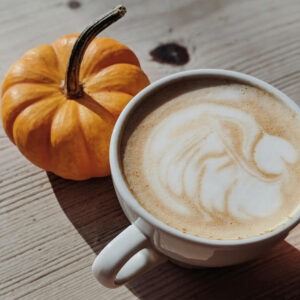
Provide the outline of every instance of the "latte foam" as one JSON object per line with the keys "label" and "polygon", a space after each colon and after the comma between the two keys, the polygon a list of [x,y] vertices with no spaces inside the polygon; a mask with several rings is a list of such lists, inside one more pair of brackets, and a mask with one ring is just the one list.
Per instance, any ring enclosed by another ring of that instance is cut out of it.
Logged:
{"label": "latte foam", "polygon": [[130,189],[142,206],[161,221],[183,232],[202,237],[217,239],[236,239],[256,236],[273,230],[288,220],[299,209],[300,193],[299,183],[300,175],[300,119],[299,115],[273,96],[257,88],[241,84],[218,81],[206,83],[199,81],[169,88],[152,96],[152,101],[137,111],[128,128],[128,135],[123,142],[123,170]]}

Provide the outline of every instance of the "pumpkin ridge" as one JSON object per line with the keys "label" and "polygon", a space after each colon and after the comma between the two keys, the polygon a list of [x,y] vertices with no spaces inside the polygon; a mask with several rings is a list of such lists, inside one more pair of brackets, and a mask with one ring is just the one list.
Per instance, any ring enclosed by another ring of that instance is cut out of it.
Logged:
{"label": "pumpkin ridge", "polygon": [[87,93],[85,93],[83,98],[78,102],[79,105],[83,105],[84,106],[96,114],[102,119],[111,124],[114,124],[117,118],[104,106],[100,103],[96,101]]}
{"label": "pumpkin ridge", "polygon": [[78,33],[74,33],[72,34],[68,34],[63,36],[56,40],[50,45],[52,48],[55,54],[57,62],[57,70],[60,75],[64,80],[64,75],[66,72],[68,60],[70,56],[73,47],[79,35]]}
{"label": "pumpkin ridge", "polygon": [[58,107],[55,108],[51,114],[49,122],[48,135],[47,142],[48,140],[49,158],[49,167],[44,169],[47,171],[53,172],[54,174],[55,168],[52,167],[53,163],[53,151],[54,149],[52,143],[52,127],[53,121],[56,115],[61,108],[65,103],[65,101],[61,101],[61,103],[56,106]]}
{"label": "pumpkin ridge", "polygon": [[13,82],[14,81],[8,80],[11,81],[8,85],[7,82],[6,84],[7,80],[5,80],[2,86],[1,96],[4,97],[6,92],[13,87],[22,84],[20,85],[26,84],[30,84],[45,85],[45,84],[49,86],[57,87],[59,86],[57,82],[53,81],[38,81],[33,79],[25,78],[20,78],[20,80]]}
{"label": "pumpkin ridge", "polygon": [[[26,157],[36,165],[42,169],[49,170],[52,163],[51,147],[49,147],[51,128],[52,121],[55,114],[59,109],[63,102],[58,99],[62,97],[58,97],[54,98],[51,98],[52,104],[46,115],[46,119],[41,117],[40,120],[43,120],[39,126],[35,128],[35,125],[31,127],[34,130],[28,129],[30,130],[24,132],[20,135],[19,131],[21,127],[20,126],[20,119],[18,122],[18,118],[23,117],[21,113],[17,116],[13,125],[13,136],[16,144],[25,157]],[[42,130],[44,134],[42,134],[44,142],[40,143],[39,140],[32,149],[31,145],[31,152],[26,151],[25,153],[22,149],[26,149],[27,145],[22,141],[25,136],[31,136],[34,131],[39,131]],[[46,101],[33,103],[38,105],[40,105]],[[34,153],[39,153],[39,155],[32,154]],[[44,156],[41,159],[41,153]],[[39,107],[39,111],[40,109],[43,107]]]}
{"label": "pumpkin ridge", "polygon": [[84,84],[88,82],[93,77],[104,70],[109,67],[115,66],[116,65],[125,64],[138,67],[139,68],[137,65],[131,63],[125,62],[115,62],[117,63],[112,63],[101,68],[100,69],[93,72],[88,75],[81,76],[83,77],[81,81],[81,84]]}
{"label": "pumpkin ridge", "polygon": [[17,61],[11,65],[6,75],[2,84],[2,91],[5,90],[12,85],[25,82],[32,83],[55,84],[59,84],[61,80],[61,76],[57,69],[57,58],[54,56],[55,62],[53,62],[53,57],[48,62],[47,58],[52,55],[48,54],[43,55],[42,47],[50,48],[46,45],[42,45],[28,51]]}
{"label": "pumpkin ridge", "polygon": [[[88,176],[83,173],[80,179],[87,179],[93,177],[101,177],[106,176],[110,174],[108,161],[108,153],[109,143],[107,143],[107,139],[102,137],[108,133],[109,131],[111,136],[111,134],[114,124],[109,124],[98,118],[98,116],[92,115],[93,113],[84,106],[78,106],[78,111],[79,129],[81,132],[81,141],[85,144],[85,148],[87,152],[88,165],[89,167],[87,172]],[[94,126],[95,123],[97,131],[89,129],[89,127]],[[96,148],[93,144],[97,144]]]}
{"label": "pumpkin ridge", "polygon": [[[78,144],[82,150],[81,136],[79,136],[79,125],[77,113],[78,106],[75,102],[63,101],[57,108],[51,116],[49,135],[47,141],[49,143],[50,155],[51,155],[49,167],[47,170],[55,174],[58,174],[64,178],[69,179],[73,179],[78,178],[78,172],[81,172],[81,161],[84,160],[79,158],[82,153],[79,149],[78,153]],[[61,138],[62,131],[67,138]],[[63,162],[68,160],[68,164],[66,166]]]}
{"label": "pumpkin ridge", "polygon": [[[9,119],[7,118],[6,120],[3,116],[3,125],[4,128],[11,141],[15,144],[15,140],[13,136],[13,128],[16,121],[16,120],[21,113],[30,106],[41,101],[43,102],[49,100],[49,98],[53,97],[54,94],[58,92],[54,91],[53,92],[48,94],[47,96],[43,95],[39,95],[36,97],[25,102],[20,103],[11,111],[9,115]],[[6,115],[4,106],[6,101],[10,101],[5,99],[7,98],[5,97],[10,97],[8,93],[11,89],[15,87],[16,86],[13,86],[5,92],[3,97],[2,100],[2,113],[4,117],[5,114]]]}
{"label": "pumpkin ridge", "polygon": [[[97,90],[97,92],[111,92],[111,91],[127,93],[133,97],[141,90],[146,87],[149,83],[148,79],[144,72],[140,68],[135,65],[124,63],[119,63],[108,66],[100,71],[90,80],[85,82],[84,89],[87,93],[93,93],[93,90]],[[124,84],[124,77],[130,78],[130,80]],[[105,80],[106,77],[113,77],[109,80]]]}
{"label": "pumpkin ridge", "polygon": [[[98,103],[113,115],[117,117],[128,103],[133,97],[131,94],[121,91],[97,91],[99,92],[95,92],[91,93],[91,97]],[[115,99],[116,98],[120,99],[117,103],[111,100]],[[122,103],[121,107],[120,103]],[[109,97],[106,96],[109,95]]]}
{"label": "pumpkin ridge", "polygon": [[[90,66],[90,69],[86,70],[87,67],[83,64],[86,62],[83,62],[82,69],[83,69],[80,75],[81,81],[82,85],[83,84],[88,81],[92,77],[106,68],[114,65],[121,64],[126,64],[135,66],[139,68],[140,68],[140,64],[135,55],[129,48],[123,48],[117,50],[122,53],[117,55],[123,58],[118,57],[118,61],[111,61],[114,60],[112,59],[117,60],[114,56],[114,58],[110,58],[110,61],[106,62],[99,61],[99,62],[95,64],[92,68]],[[133,56],[131,57],[127,57],[125,56],[129,54]],[[111,49],[105,51],[107,51],[107,52],[111,51]]]}
{"label": "pumpkin ridge", "polygon": [[92,153],[89,148],[89,144],[86,138],[86,136],[83,129],[82,125],[82,121],[80,115],[80,108],[79,106],[77,110],[79,122],[78,126],[79,132],[80,130],[81,137],[86,153],[86,162],[87,162],[89,166],[88,170],[93,169],[94,165],[91,162],[91,161],[90,157],[94,157],[92,155]]}
{"label": "pumpkin ridge", "polygon": [[46,161],[48,165],[47,168],[44,164],[43,170],[44,169],[47,171],[53,172],[51,171],[53,168],[53,148],[51,143],[52,125],[53,120],[56,114],[59,110],[63,104],[63,102],[59,104],[57,104],[57,107],[52,111],[50,117],[49,115],[49,119],[47,131],[45,134],[47,135],[48,148],[47,146],[48,153],[47,151],[48,158]]}

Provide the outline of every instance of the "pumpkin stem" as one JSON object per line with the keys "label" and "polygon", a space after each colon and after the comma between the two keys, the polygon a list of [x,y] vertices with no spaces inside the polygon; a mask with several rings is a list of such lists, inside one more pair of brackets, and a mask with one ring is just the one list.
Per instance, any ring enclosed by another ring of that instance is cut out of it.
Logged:
{"label": "pumpkin stem", "polygon": [[70,56],[66,73],[65,80],[64,90],[67,97],[72,99],[81,97],[83,94],[83,90],[79,82],[80,67],[85,51],[92,40],[102,31],[125,15],[126,11],[126,7],[119,5],[113,9],[100,18],[97,22],[86,28],[80,35],[75,43]]}

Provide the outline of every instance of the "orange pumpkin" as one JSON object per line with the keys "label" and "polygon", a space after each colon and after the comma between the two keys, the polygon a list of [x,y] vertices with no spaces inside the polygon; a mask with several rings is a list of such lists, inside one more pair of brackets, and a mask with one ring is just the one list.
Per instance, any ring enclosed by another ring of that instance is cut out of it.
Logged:
{"label": "orange pumpkin", "polygon": [[124,45],[110,38],[95,38],[96,34],[121,17],[125,12],[125,7],[119,6],[83,32],[78,39],[78,34],[67,35],[55,41],[52,45],[42,45],[29,51],[9,69],[2,86],[2,117],[4,129],[11,140],[30,161],[41,168],[68,179],[81,180],[109,175],[110,171],[108,154],[110,137],[115,123],[120,113],[133,96],[149,84],[149,80],[140,67],[138,59],[132,51]]}

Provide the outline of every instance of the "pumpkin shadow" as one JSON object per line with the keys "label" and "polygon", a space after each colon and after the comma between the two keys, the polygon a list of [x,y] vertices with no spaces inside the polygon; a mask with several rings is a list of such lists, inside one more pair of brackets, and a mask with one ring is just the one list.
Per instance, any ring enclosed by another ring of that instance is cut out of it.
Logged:
{"label": "pumpkin shadow", "polygon": [[[278,244],[264,257],[252,262],[232,267],[207,269],[186,269],[169,262],[164,263],[125,285],[140,300],[177,299],[265,299],[300,299],[300,252],[287,242],[283,241]],[[63,179],[48,172],[49,180],[60,206],[75,228],[95,253],[98,254],[105,245],[130,224],[120,206],[114,191],[111,177],[93,179],[79,182]]]}
{"label": "pumpkin shadow", "polygon": [[93,251],[98,254],[102,248],[120,232],[130,224],[120,206],[114,191],[112,181],[110,177],[100,178],[96,178],[85,181],[78,181],[66,180],[48,172],[47,174],[57,200],[65,214],[76,229]]}

